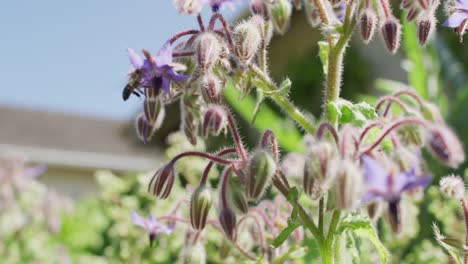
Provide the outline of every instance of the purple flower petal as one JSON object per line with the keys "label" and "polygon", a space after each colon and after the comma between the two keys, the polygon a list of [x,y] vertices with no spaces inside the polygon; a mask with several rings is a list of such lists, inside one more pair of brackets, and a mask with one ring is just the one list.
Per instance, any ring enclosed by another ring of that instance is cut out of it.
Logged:
{"label": "purple flower petal", "polygon": [[131,216],[133,224],[144,228],[148,228],[147,227],[145,223],[145,219],[141,217],[138,213],[134,211]]}
{"label": "purple flower petal", "polygon": [[427,186],[431,183],[432,179],[431,177],[418,177],[418,179],[412,181],[403,186],[400,192],[407,191],[414,189],[414,188],[423,187],[423,188]]}
{"label": "purple flower petal", "polygon": [[185,81],[191,77],[186,75],[181,75],[176,72],[171,68],[168,68],[165,72],[165,74],[167,77],[168,75],[170,79],[174,81],[179,82]]}
{"label": "purple flower petal", "polygon": [[442,25],[448,27],[452,28],[456,28],[460,26],[466,18],[467,20],[468,18],[468,13],[463,12],[459,11],[452,14]]}
{"label": "purple flower petal", "polygon": [[127,50],[129,55],[129,58],[130,62],[135,70],[138,69],[140,69],[143,65],[144,63],[142,58],[132,49],[128,48]]}
{"label": "purple flower petal", "polygon": [[25,168],[24,173],[23,171],[23,176],[30,179],[34,179],[37,178],[45,173],[47,169],[47,166],[43,164],[41,165],[39,165],[32,167]]}
{"label": "purple flower petal", "polygon": [[171,45],[169,41],[165,43],[165,44],[158,52],[155,58],[157,66],[160,67],[171,64],[172,62],[172,54],[173,50]]}
{"label": "purple flower petal", "polygon": [[162,78],[162,87],[161,85],[162,90],[163,90],[168,94],[170,95],[171,94],[171,90],[170,87],[171,89],[170,82],[171,80],[168,78]]}
{"label": "purple flower petal", "polygon": [[379,191],[383,193],[387,191],[387,182],[388,174],[387,170],[376,161],[368,156],[364,155],[361,157],[362,166],[365,172],[364,174],[364,178],[367,188]]}

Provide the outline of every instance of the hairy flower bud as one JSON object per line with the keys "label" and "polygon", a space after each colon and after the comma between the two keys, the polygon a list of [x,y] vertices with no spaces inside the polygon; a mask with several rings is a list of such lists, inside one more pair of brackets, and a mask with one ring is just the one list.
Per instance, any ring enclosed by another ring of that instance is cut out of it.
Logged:
{"label": "hairy flower bud", "polygon": [[203,98],[206,104],[219,104],[221,101],[221,83],[219,79],[214,75],[212,74],[208,74],[203,77],[200,84],[201,84],[201,89]]}
{"label": "hairy flower bud", "polygon": [[312,0],[305,0],[305,8],[304,8],[306,15],[307,20],[311,27],[315,28],[319,26],[321,22],[320,15]]}
{"label": "hairy flower bud", "polygon": [[407,14],[407,17],[406,18],[408,22],[410,22],[416,20],[421,12],[421,9],[417,7],[416,7],[409,9],[409,10]]}
{"label": "hairy flower bud", "polygon": [[180,263],[185,264],[205,264],[206,262],[206,252],[204,247],[201,243],[197,243],[193,245],[189,243],[182,250],[180,256]]}
{"label": "hairy flower bud", "polygon": [[224,130],[225,130],[227,123],[227,119],[225,109],[221,106],[219,106],[215,105],[206,111],[204,117],[203,122],[202,133],[203,137],[207,138],[210,134],[216,136],[217,136]]}
{"label": "hairy flower bud", "polygon": [[157,99],[145,99],[144,104],[144,112],[146,120],[152,125],[153,129],[158,129],[161,125],[164,119],[165,115],[165,111],[164,106],[159,99],[155,98]]}
{"label": "hairy flower bud", "polygon": [[230,205],[236,209],[241,213],[243,214],[247,213],[249,208],[248,205],[247,199],[244,193],[244,191],[239,182],[238,178],[233,178],[231,177],[229,181],[229,190],[228,192]]}
{"label": "hairy flower bud", "polygon": [[464,183],[461,177],[453,175],[452,175],[444,177],[440,181],[440,189],[443,194],[449,198],[460,200],[460,199],[464,198],[465,192],[465,188]]}
{"label": "hairy flower bud", "polygon": [[398,48],[400,43],[401,33],[400,25],[395,18],[387,18],[384,22],[381,28],[381,31],[383,39],[387,48],[391,53],[395,53],[396,52]]}
{"label": "hairy flower bud", "polygon": [[277,0],[272,4],[271,9],[271,14],[274,27],[277,32],[282,35],[286,32],[289,26],[290,19],[292,12],[292,3],[288,0]]}
{"label": "hairy flower bud", "polygon": [[304,186],[304,192],[309,195],[314,199],[318,199],[325,193],[329,186],[328,185],[330,181],[330,170],[332,163],[333,158],[336,153],[334,147],[327,141],[322,141],[312,146],[310,151],[306,158],[304,165],[304,176],[303,180]]}
{"label": "hairy flower bud", "polygon": [[154,130],[150,123],[147,120],[144,113],[140,113],[137,117],[135,121],[135,127],[137,134],[138,138],[144,142],[146,144],[148,140],[150,140],[154,133]]}
{"label": "hairy flower bud", "polygon": [[236,26],[234,30],[234,34],[236,45],[237,54],[242,64],[248,64],[253,59],[257,52],[260,46],[262,40],[261,35],[258,28],[253,22],[247,21]]}
{"label": "hairy flower bud", "polygon": [[252,14],[256,15],[260,15],[263,17],[267,18],[270,17],[268,8],[264,0],[251,0],[250,5],[250,9]]}
{"label": "hairy flower bud", "polygon": [[424,103],[421,108],[421,112],[424,118],[429,121],[433,123],[437,123],[444,124],[444,121],[439,109],[435,104],[428,102],[424,102]]}
{"label": "hairy flower bud", "polygon": [[259,150],[253,154],[248,166],[248,172],[246,180],[246,195],[248,199],[256,201],[260,199],[263,195],[266,189],[270,183],[271,179],[275,173],[277,166],[275,162],[271,156],[268,152],[263,150]]}
{"label": "hairy flower bud", "polygon": [[424,142],[424,137],[420,127],[419,127],[415,125],[409,125],[401,127],[398,131],[398,134],[402,143],[405,145],[409,145],[422,146]]}
{"label": "hairy flower bud", "polygon": [[432,22],[436,19],[423,19],[418,22],[417,33],[418,38],[420,45],[425,45],[430,37],[432,33],[434,28],[434,23]]}
{"label": "hairy flower bud", "polygon": [[440,126],[433,126],[429,129],[428,134],[429,149],[433,154],[436,157],[449,167],[456,168],[465,161],[465,156],[462,144],[457,137],[448,127],[439,125]]}
{"label": "hairy flower bud", "polygon": [[148,190],[156,197],[160,199],[166,199],[169,195],[171,191],[176,177],[176,173],[174,167],[174,163],[170,162],[156,172],[151,180],[149,184]]}
{"label": "hairy flower bud", "polygon": [[342,160],[337,170],[336,186],[337,188],[336,193],[337,197],[336,198],[337,206],[342,209],[346,210],[350,210],[355,209],[360,202],[360,200],[364,191],[363,175],[359,168],[355,163],[350,160],[346,160]]}
{"label": "hairy flower bud", "polygon": [[206,32],[199,35],[197,39],[197,43],[196,47],[197,53],[197,59],[203,73],[206,73],[210,71],[219,59],[222,51],[222,45],[219,39],[215,34],[210,32]]}
{"label": "hairy flower bud", "polygon": [[360,22],[360,30],[361,36],[365,44],[369,43],[373,36],[377,22],[377,18],[374,11],[369,8],[364,10],[361,14],[359,22]]}
{"label": "hairy flower bud", "polygon": [[236,225],[237,227],[236,217],[235,213],[229,208],[225,207],[223,209],[222,207],[218,217],[221,225],[227,237],[231,240],[235,241],[236,239],[237,232]]}
{"label": "hairy flower bud", "polygon": [[180,14],[199,14],[202,8],[202,1],[200,0],[174,0],[174,4],[177,10]]}
{"label": "hairy flower bud", "polygon": [[370,219],[374,222],[376,222],[379,218],[381,215],[382,207],[383,203],[379,201],[371,201],[367,206],[367,212],[368,214]]}
{"label": "hairy flower bud", "polygon": [[199,186],[192,195],[190,203],[190,218],[192,227],[197,230],[201,230],[205,227],[209,211],[212,205],[212,198],[210,190],[204,186]]}

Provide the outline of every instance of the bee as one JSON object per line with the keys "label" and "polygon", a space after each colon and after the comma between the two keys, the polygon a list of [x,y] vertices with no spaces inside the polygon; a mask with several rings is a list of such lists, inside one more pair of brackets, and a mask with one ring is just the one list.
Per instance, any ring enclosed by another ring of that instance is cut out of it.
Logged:
{"label": "bee", "polygon": [[141,85],[142,73],[140,70],[136,70],[132,72],[131,71],[129,81],[122,91],[122,97],[125,102],[133,93],[135,96],[140,97],[140,92],[138,89]]}

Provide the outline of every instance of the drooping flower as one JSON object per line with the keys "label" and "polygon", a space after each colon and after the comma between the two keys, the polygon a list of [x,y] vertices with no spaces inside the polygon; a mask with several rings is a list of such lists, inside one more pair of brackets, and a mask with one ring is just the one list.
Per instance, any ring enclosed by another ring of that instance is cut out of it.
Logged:
{"label": "drooping flower", "polygon": [[425,187],[431,183],[431,177],[417,175],[416,164],[414,165],[412,170],[408,172],[399,172],[394,169],[389,169],[370,157],[365,155],[361,158],[362,166],[364,169],[364,178],[366,189],[366,193],[361,201],[364,203],[374,200],[379,201],[386,201],[388,204],[388,213],[390,225],[395,233],[399,233],[401,230],[401,220],[400,203],[402,195],[405,192],[415,190],[416,188]]}
{"label": "drooping flower", "polygon": [[458,34],[461,40],[464,34],[468,27],[468,0],[454,0],[449,3],[448,7],[449,17],[442,25],[448,27],[452,28],[456,28]]}
{"label": "drooping flower", "polygon": [[143,51],[145,55],[146,59],[144,60],[134,51],[132,49],[128,49],[129,57],[131,64],[134,69],[134,73],[138,73],[141,78],[141,86],[150,89],[154,89],[157,95],[161,89],[170,94],[171,81],[179,82],[187,80],[189,76],[179,74],[175,71],[173,63],[173,49],[171,43],[168,41],[158,52],[154,58],[148,51]]}
{"label": "drooping flower", "polygon": [[168,235],[172,233],[173,232],[173,228],[161,224],[151,213],[147,219],[146,219],[142,217],[136,212],[132,212],[131,218],[134,225],[139,226],[145,229],[147,232],[149,236],[150,244],[152,245],[157,235],[161,233]]}
{"label": "drooping flower", "polygon": [[202,4],[201,0],[174,0],[174,4],[176,8],[180,14],[199,14],[202,8]]}
{"label": "drooping flower", "polygon": [[367,191],[365,196],[363,198],[363,203],[372,200],[384,200],[388,202],[394,202],[400,200],[402,193],[420,187],[425,187],[431,182],[432,178],[428,176],[420,176],[416,174],[416,164],[410,172],[398,172],[394,169],[388,169],[377,161],[368,156],[364,155],[361,159],[364,170],[364,179]]}
{"label": "drooping flower", "polygon": [[243,1],[241,0],[203,0],[205,5],[209,5],[211,7],[213,12],[217,12],[222,9],[226,7],[231,8],[231,9],[235,7],[235,5]]}

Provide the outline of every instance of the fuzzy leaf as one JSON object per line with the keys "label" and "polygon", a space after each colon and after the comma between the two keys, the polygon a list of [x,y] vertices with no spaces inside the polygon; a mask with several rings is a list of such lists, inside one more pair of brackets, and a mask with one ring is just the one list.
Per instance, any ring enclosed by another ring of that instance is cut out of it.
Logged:
{"label": "fuzzy leaf", "polygon": [[283,231],[282,229],[281,233],[273,240],[272,245],[275,249],[276,248],[282,245],[286,240],[297,228],[301,226],[301,224],[297,222],[292,220],[288,220],[288,225]]}
{"label": "fuzzy leaf", "polygon": [[339,229],[337,230],[338,234],[342,234],[343,232],[348,230],[351,231],[358,236],[364,238],[368,239],[376,248],[379,254],[381,264],[382,263],[387,263],[391,254],[389,252],[381,242],[369,218],[365,217],[354,217],[348,220],[345,219],[340,225]]}
{"label": "fuzzy leaf", "polygon": [[323,71],[325,76],[327,75],[328,69],[328,61],[329,47],[327,42],[325,41],[320,41],[318,42],[319,48],[319,56],[323,66]]}
{"label": "fuzzy leaf", "polygon": [[349,101],[342,99],[328,104],[330,120],[334,121],[337,120],[341,124],[352,124],[356,126],[362,126],[370,120],[377,118],[377,115],[374,108],[367,103],[366,102],[362,102],[355,104]]}

